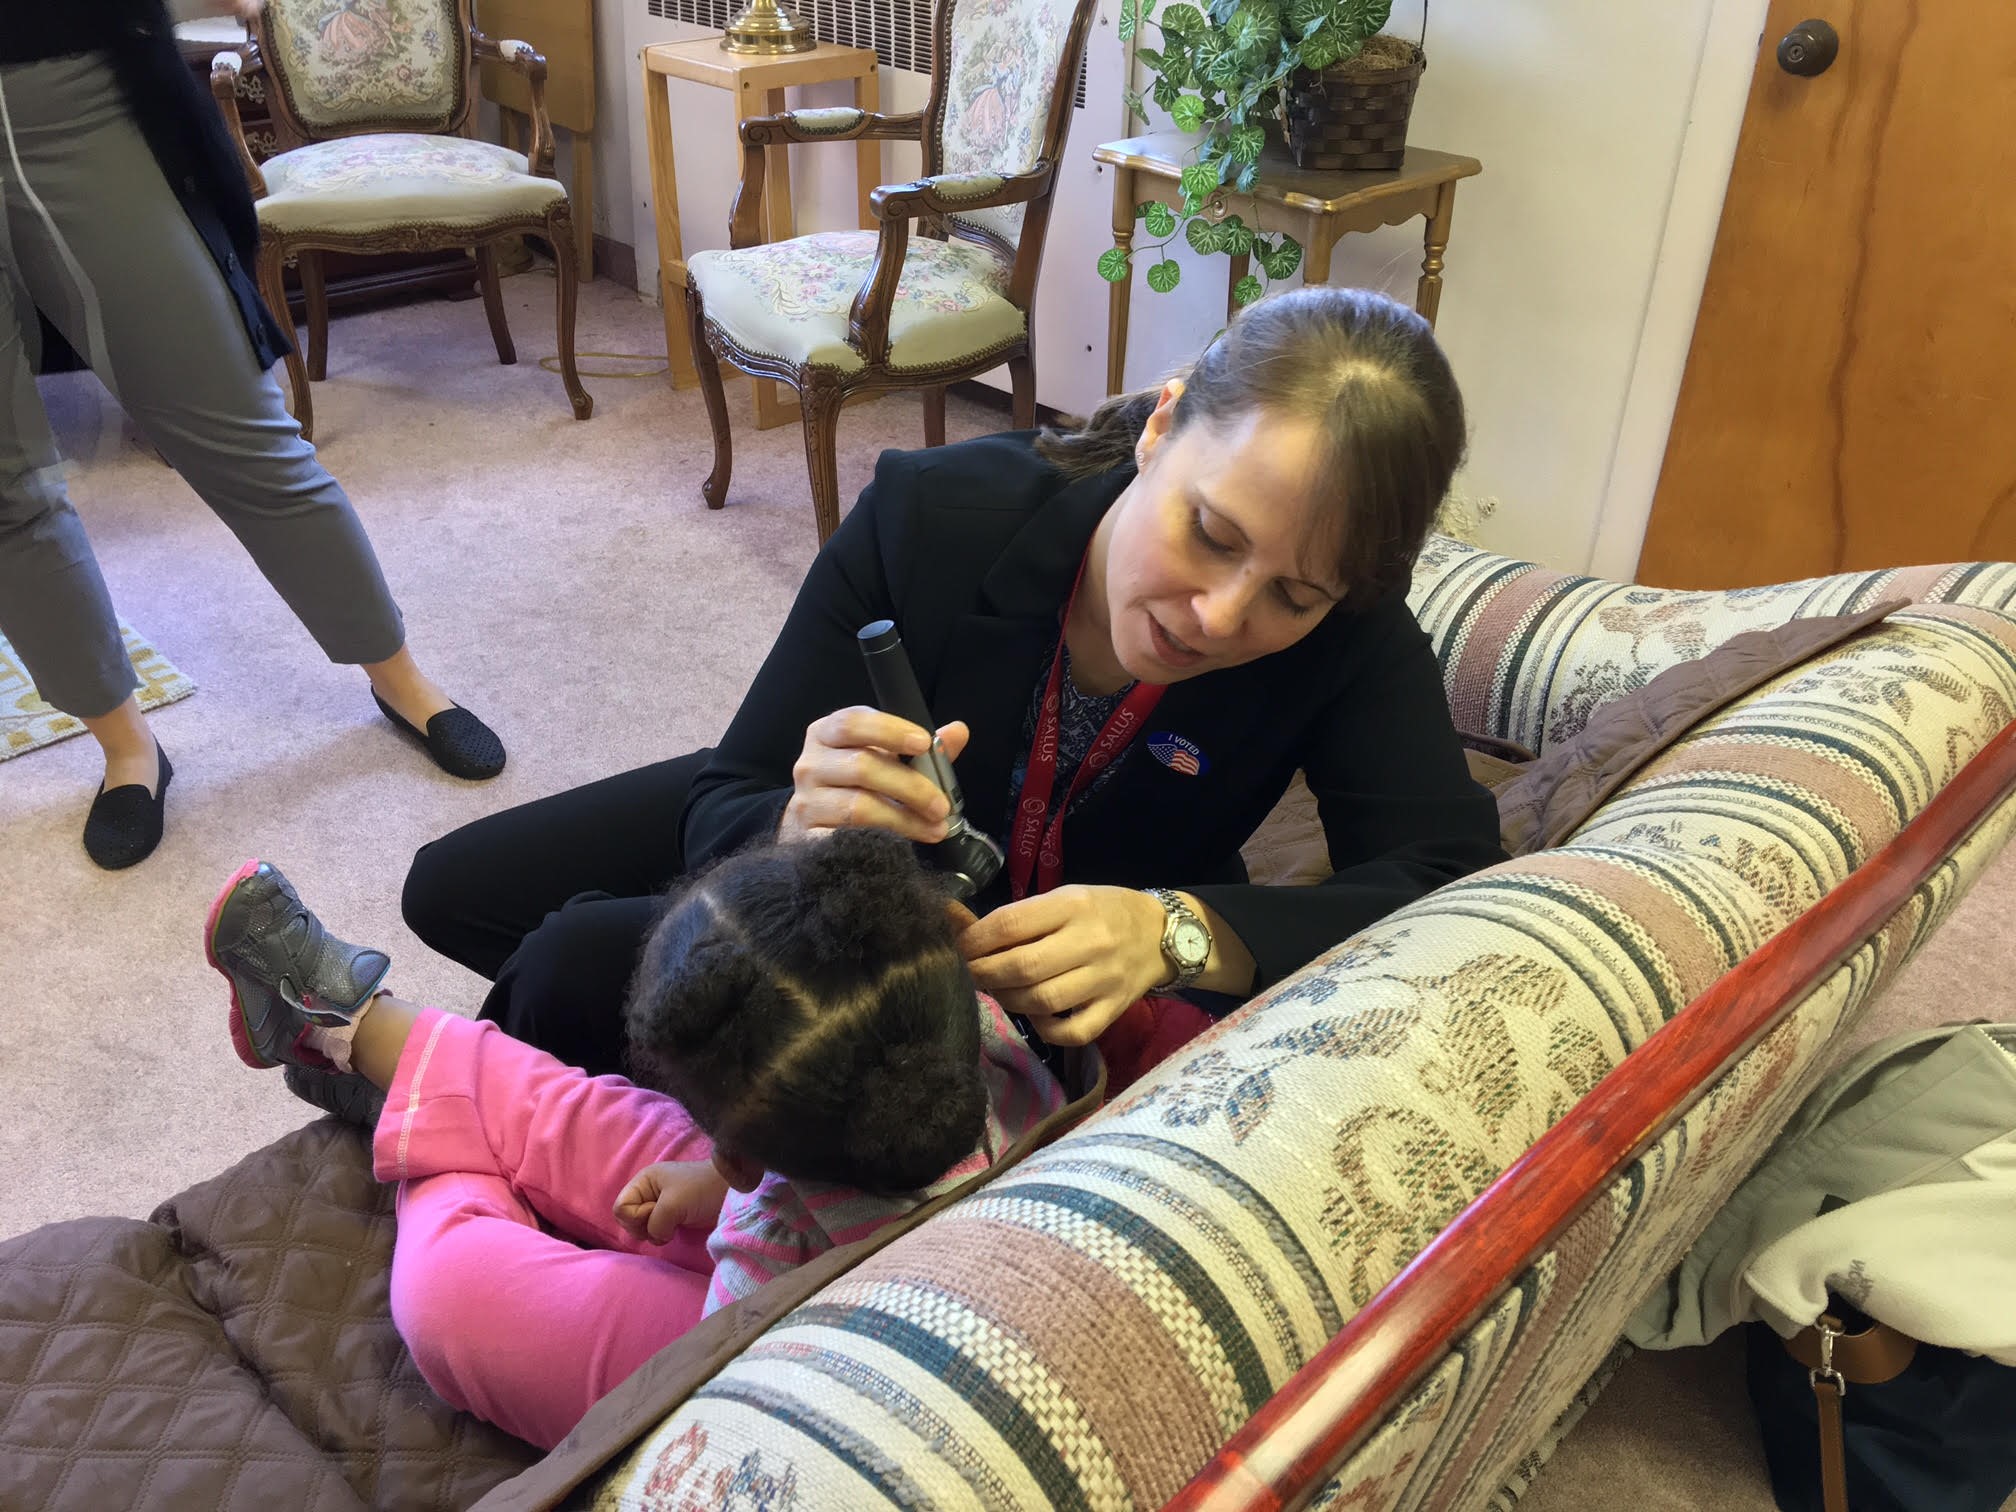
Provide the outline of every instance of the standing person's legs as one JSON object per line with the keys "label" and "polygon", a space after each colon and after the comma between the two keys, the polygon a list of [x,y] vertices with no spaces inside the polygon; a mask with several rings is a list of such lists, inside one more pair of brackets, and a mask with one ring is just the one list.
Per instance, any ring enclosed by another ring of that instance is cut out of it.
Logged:
{"label": "standing person's legs", "polygon": [[[7,226],[21,277],[34,301],[91,364],[146,437],[224,521],[332,662],[363,665],[388,705],[418,727],[453,702],[422,675],[406,646],[403,622],[357,514],[284,408],[278,385],[260,368],[224,280],[160,171],[109,69],[93,55],[5,69],[4,85],[21,172],[5,175]],[[26,194],[31,187],[62,239],[60,244]]]}
{"label": "standing person's legs", "polygon": [[475,821],[420,848],[407,875],[402,902],[406,923],[426,944],[495,982],[481,1013],[523,1040],[593,1073],[622,1070],[622,1005],[641,945],[656,916],[659,895],[684,872],[681,824],[691,784],[711,753],[700,751],[579,787]]}
{"label": "standing person's legs", "polygon": [[44,700],[83,721],[102,749],[106,774],[86,824],[85,848],[101,866],[117,869],[144,859],[159,841],[165,792],[160,753],[134,695],[137,683],[101,571],[68,496],[60,459],[31,369],[27,339],[38,323],[9,256],[0,256],[0,630],[14,644]]}
{"label": "standing person's legs", "polygon": [[712,1147],[677,1102],[613,1078],[592,1078],[483,1024],[380,997],[358,1024],[357,1065],[382,1080],[391,1041],[398,1045],[385,1108],[374,1137],[374,1166],[379,1179],[403,1181],[392,1275],[392,1313],[425,1377],[443,1398],[545,1448],[559,1441],[593,1403],[701,1317],[711,1270],[701,1233],[687,1229],[667,1245],[652,1245],[626,1232],[611,1215],[616,1197],[631,1177],[655,1161],[705,1161]]}
{"label": "standing person's legs", "polygon": [[81,523],[68,498],[61,462],[29,363],[25,333],[33,328],[34,310],[23,303],[11,268],[0,267],[0,627],[22,658],[44,700],[84,720],[109,716],[130,698],[138,684],[121,639],[109,593]]}

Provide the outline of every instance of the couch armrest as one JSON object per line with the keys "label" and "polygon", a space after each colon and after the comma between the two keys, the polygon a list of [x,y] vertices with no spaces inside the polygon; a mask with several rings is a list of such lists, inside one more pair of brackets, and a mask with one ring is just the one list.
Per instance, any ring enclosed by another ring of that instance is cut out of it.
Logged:
{"label": "couch armrest", "polygon": [[1460,1214],[1247,1421],[1164,1512],[1271,1512],[1304,1505],[1500,1296],[1640,1156],[1834,972],[1900,912],[1996,808],[2016,797],[2016,722],[1992,740],[1893,841],[1805,914],[1730,971],[1625,1059]]}

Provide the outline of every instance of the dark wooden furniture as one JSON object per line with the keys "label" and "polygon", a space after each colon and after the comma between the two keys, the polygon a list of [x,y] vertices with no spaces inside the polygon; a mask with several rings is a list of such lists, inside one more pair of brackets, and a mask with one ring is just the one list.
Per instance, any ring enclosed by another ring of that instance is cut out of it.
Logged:
{"label": "dark wooden furniture", "polygon": [[[308,0],[266,0],[244,49],[215,55],[210,85],[236,142],[260,216],[260,283],[276,312],[284,302],[284,266],[290,255],[299,259],[309,331],[308,350],[287,353],[294,411],[304,438],[313,438],[312,380],[325,376],[328,311],[323,255],[472,250],[498,361],[508,366],[517,360],[501,297],[497,245],[530,234],[542,236],[555,256],[557,366],[576,420],[589,419],[594,403],[579,379],[575,350],[577,264],[571,203],[554,170],[555,145],[543,101],[546,60],[522,40],[494,41],[474,29],[470,0],[433,0],[435,29],[421,35],[419,61],[391,71],[393,45],[410,45],[399,33],[362,20],[333,47],[329,35],[348,13],[329,19]],[[521,75],[528,90],[534,138],[525,157],[474,139],[479,70],[488,61]],[[263,168],[251,156],[237,105],[237,86],[254,71],[264,73],[277,151]]]}
{"label": "dark wooden furniture", "polygon": [[[328,302],[333,310],[421,293],[440,293],[457,300],[475,297],[477,272],[473,258],[461,248],[365,256],[331,253],[324,255],[323,269]],[[234,91],[248,149],[255,163],[263,163],[279,150],[267,98],[267,79],[257,74],[241,74]],[[241,47],[245,39],[235,23],[194,23],[176,28],[180,50],[195,76],[208,90],[213,58],[219,51]],[[306,298],[297,267],[286,268],[284,286],[293,319],[306,318]]]}

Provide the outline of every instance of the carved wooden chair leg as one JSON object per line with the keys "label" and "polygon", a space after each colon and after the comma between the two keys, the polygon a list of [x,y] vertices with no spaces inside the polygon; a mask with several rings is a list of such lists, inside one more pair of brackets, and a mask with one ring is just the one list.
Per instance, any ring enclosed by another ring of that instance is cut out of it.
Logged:
{"label": "carved wooden chair leg", "polygon": [[564,211],[548,217],[547,234],[556,263],[556,301],[558,356],[563,382],[577,419],[586,420],[593,414],[593,400],[582,385],[576,364],[575,337],[577,291],[577,256],[571,219]]}
{"label": "carved wooden chair leg", "polygon": [[[285,247],[277,238],[262,242],[259,259],[259,279],[263,296],[276,319],[292,339],[296,335],[284,287]],[[313,407],[306,363],[297,340],[293,340],[285,360],[292,393],[292,410],[304,439],[313,441]]]}
{"label": "carved wooden chair leg", "polygon": [[923,394],[925,443],[927,447],[939,447],[945,445],[946,435],[945,425],[947,389],[943,386],[926,389]]}
{"label": "carved wooden chair leg", "polygon": [[702,486],[702,493],[708,508],[719,509],[724,506],[732,472],[733,450],[724,385],[718,356],[709,340],[702,300],[698,288],[689,282],[684,290],[692,356],[713,435],[714,451],[714,468]]}
{"label": "carved wooden chair leg", "polygon": [[1009,360],[1012,394],[1012,419],[1014,427],[1019,430],[1034,429],[1036,422],[1036,376],[1033,352],[1025,352]]}
{"label": "carved wooden chair leg", "polygon": [[304,250],[298,254],[298,266],[303,289],[308,336],[307,369],[310,381],[324,381],[327,375],[328,305],[322,253]]}
{"label": "carved wooden chair leg", "polygon": [[474,248],[480,288],[500,364],[513,365],[516,361],[515,346],[511,335],[502,301],[495,243]]}
{"label": "carved wooden chair leg", "polygon": [[846,390],[842,385],[808,373],[800,392],[805,444],[819,542],[823,546],[839,526],[839,501],[837,455],[837,428]]}

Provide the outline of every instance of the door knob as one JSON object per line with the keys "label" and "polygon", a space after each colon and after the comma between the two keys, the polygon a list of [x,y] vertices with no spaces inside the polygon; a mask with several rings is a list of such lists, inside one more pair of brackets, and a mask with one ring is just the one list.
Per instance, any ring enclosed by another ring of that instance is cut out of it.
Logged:
{"label": "door knob", "polygon": [[1783,71],[1797,76],[1810,77],[1823,73],[1834,62],[1839,50],[1840,40],[1837,30],[1825,20],[1809,19],[1798,24],[1781,39],[1777,48],[1777,60]]}

